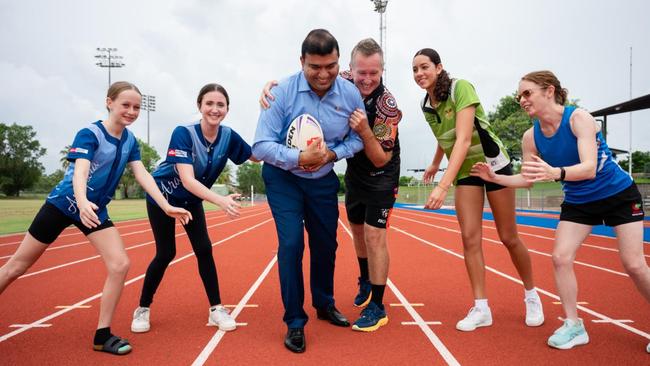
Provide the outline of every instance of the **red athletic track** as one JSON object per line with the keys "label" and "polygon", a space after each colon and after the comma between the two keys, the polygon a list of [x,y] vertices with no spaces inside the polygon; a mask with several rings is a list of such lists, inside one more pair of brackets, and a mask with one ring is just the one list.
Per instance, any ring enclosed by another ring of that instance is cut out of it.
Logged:
{"label": "red athletic track", "polygon": [[[623,271],[613,238],[590,236],[578,254],[576,269],[580,286],[579,301],[585,302],[580,314],[585,320],[592,343],[567,351],[552,350],[545,343],[548,336],[560,325],[561,307],[557,302],[550,254],[553,243],[553,230],[520,225],[520,234],[530,249],[536,281],[545,309],[546,323],[537,329],[524,326],[523,290],[506,250],[499,244],[493,222],[484,222],[484,252],[489,268],[485,278],[495,325],[467,333],[455,330],[455,323],[466,314],[473,301],[463,261],[459,228],[454,216],[395,208],[388,236],[391,255],[390,279],[385,298],[386,305],[410,302],[413,306],[388,306],[390,324],[376,332],[367,334],[333,326],[316,319],[307,288],[306,309],[311,318],[306,328],[307,350],[304,354],[291,354],[282,344],[285,329],[275,255],[277,244],[275,228],[267,205],[245,208],[240,219],[228,221],[220,211],[207,213],[224,304],[254,305],[236,308],[237,321],[243,323],[236,331],[223,334],[213,327],[206,327],[208,304],[187,239],[182,230],[178,229],[177,262],[169,266],[152,308],[152,330],[144,335],[129,332],[132,311],[137,306],[143,275],[155,250],[147,220],[130,221],[117,224],[131,259],[131,269],[112,328],[116,334],[127,337],[135,349],[130,355],[120,357],[91,351],[91,342],[97,319],[100,293],[106,273],[101,260],[96,258],[59,268],[52,267],[96,256],[94,250],[76,229],[67,230],[24,277],[17,280],[0,297],[0,365],[78,365],[82,364],[187,365],[199,360],[209,364],[238,365],[286,365],[299,364],[322,365],[425,365],[450,363],[492,365],[541,364],[638,365],[650,363],[650,355],[644,351],[650,337],[650,308]],[[335,291],[338,308],[353,321],[360,311],[350,304],[356,292],[357,264],[343,209],[341,209]],[[4,264],[22,239],[22,234],[0,237],[0,264]],[[88,306],[66,312],[55,307],[74,304]],[[309,255],[305,253],[305,276],[308,289]],[[415,320],[442,324],[402,325]],[[14,324],[31,324],[35,327],[14,328]],[[632,320],[613,325],[612,320]],[[608,323],[593,323],[604,318]]]}

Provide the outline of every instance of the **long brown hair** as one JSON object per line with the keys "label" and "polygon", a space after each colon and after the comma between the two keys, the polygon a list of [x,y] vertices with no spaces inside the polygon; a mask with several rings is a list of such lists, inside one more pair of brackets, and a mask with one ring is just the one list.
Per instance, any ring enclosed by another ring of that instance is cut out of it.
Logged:
{"label": "long brown hair", "polygon": [[[437,102],[441,102],[447,100],[449,97],[451,90],[452,79],[450,77],[447,71],[443,69],[437,78],[436,84],[433,91],[433,94]],[[423,55],[429,58],[432,63],[436,66],[442,62],[438,53],[438,52],[433,49],[429,48],[423,48],[417,52],[414,56],[414,58],[420,55]]]}

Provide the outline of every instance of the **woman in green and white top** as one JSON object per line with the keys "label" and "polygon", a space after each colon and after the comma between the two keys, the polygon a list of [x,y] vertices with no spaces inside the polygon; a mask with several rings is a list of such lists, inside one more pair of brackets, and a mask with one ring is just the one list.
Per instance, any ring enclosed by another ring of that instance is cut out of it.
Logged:
{"label": "woman in green and white top", "polygon": [[439,183],[432,191],[425,205],[426,209],[437,209],[441,207],[450,186],[455,185],[455,208],[461,231],[465,262],[472,288],[475,303],[466,317],[457,323],[456,328],[462,331],[470,331],[493,324],[485,289],[485,266],[482,248],[482,220],[485,192],[491,208],[499,237],[507,249],[525,287],[526,325],[539,327],[544,321],[542,305],[533,283],[532,268],[528,250],[519,238],[515,220],[515,197],[514,190],[469,175],[471,168],[476,162],[487,162],[493,170],[499,174],[512,175],[512,166],[502,143],[492,130],[473,86],[467,80],[452,80],[444,69],[438,53],[434,49],[426,48],[417,52],[413,60],[413,73],[415,82],[427,92],[421,105],[425,118],[438,141],[437,149],[432,163],[426,169],[423,178],[425,182],[432,182],[444,154],[448,160],[448,166]]}

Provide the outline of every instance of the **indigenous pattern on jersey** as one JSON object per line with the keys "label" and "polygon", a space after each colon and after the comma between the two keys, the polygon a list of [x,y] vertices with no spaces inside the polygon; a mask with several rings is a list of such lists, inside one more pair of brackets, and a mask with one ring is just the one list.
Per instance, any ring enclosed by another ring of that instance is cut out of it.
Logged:
{"label": "indigenous pattern on jersey", "polygon": [[127,164],[132,161],[140,160],[140,153],[139,146],[135,137],[128,129],[124,129],[120,140],[112,136],[106,131],[100,120],[78,132],[68,152],[67,159],[70,163],[62,180],[53,190],[46,200],[54,205],[69,217],[80,222],[79,212],[75,198],[72,180],[74,173],[76,159],[81,158],[89,160],[90,164],[86,195],[88,200],[96,204],[100,208],[96,213],[102,223],[108,219],[108,213],[106,207],[111,200],[122,175]]}
{"label": "indigenous pattern on jersey", "polygon": [[[183,186],[175,164],[189,164],[193,166],[195,179],[210,189],[221,173],[229,159],[238,165],[249,159],[251,155],[251,148],[235,131],[228,127],[220,125],[215,141],[208,143],[201,131],[200,121],[186,126],[179,126],[173,131],[169,146],[167,150],[166,158],[155,170],[152,174],[164,197],[173,205],[186,207],[203,200],[186,190]],[[151,197],[147,195],[149,202],[156,204]]]}
{"label": "indigenous pattern on jersey", "polygon": [[493,131],[480,102],[477,94],[472,84],[465,80],[460,79],[452,81],[452,88],[449,98],[444,101],[440,101],[436,106],[432,106],[427,93],[420,105],[427,121],[439,144],[444,151],[448,160],[456,140],[456,114],[467,107],[475,106],[474,127],[469,148],[465,159],[460,168],[455,180],[469,177],[471,168],[476,162],[487,162],[495,172],[507,166],[511,162],[509,158],[503,144]]}
{"label": "indigenous pattern on jersey", "polygon": [[[591,202],[612,196],[628,188],[633,182],[630,176],[613,160],[612,155],[600,131],[596,134],[597,148],[597,168],[595,178],[579,181],[566,181],[562,182],[566,202],[576,204]],[[554,167],[565,167],[580,164],[580,159],[577,144],[577,138],[571,129],[570,118],[576,106],[565,106],[560,126],[553,136],[547,137],[542,133],[538,119],[534,121],[534,136],[535,146],[544,161]]]}
{"label": "indigenous pattern on jersey", "polygon": [[[347,167],[345,177],[346,186],[356,193],[395,191],[399,183],[400,163],[400,147],[398,133],[398,125],[401,121],[402,115],[392,94],[381,84],[364,100],[364,104],[369,124],[375,137],[380,143],[384,151],[392,151],[392,159],[385,165],[378,168],[370,161],[363,150],[357,153],[351,158],[347,159]],[[341,76],[353,83],[352,75],[349,71],[343,71]]]}

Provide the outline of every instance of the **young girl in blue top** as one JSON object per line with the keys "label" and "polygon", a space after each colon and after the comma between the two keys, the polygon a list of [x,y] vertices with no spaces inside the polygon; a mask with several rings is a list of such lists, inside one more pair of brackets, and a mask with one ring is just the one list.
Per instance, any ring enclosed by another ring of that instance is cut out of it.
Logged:
{"label": "young girl in blue top", "polygon": [[[194,220],[184,226],[197,259],[200,274],[210,305],[208,323],[224,331],[234,330],[236,326],[235,321],[221,303],[216,268],[212,254],[212,243],[208,234],[203,205],[203,199],[219,206],[232,218],[239,216],[239,203],[235,200],[240,194],[221,196],[210,190],[229,159],[240,165],[251,157],[251,148],[234,130],[220,124],[228,113],[229,98],[225,89],[217,84],[207,84],[200,90],[197,100],[197,106],[202,116],[201,120],[186,126],[180,126],[175,129],[172,135],[165,161],[154,171],[153,175],[162,194],[172,203],[185,208],[192,213]],[[148,197],[147,202],[147,209],[156,242],[156,255],[148,267],[141,294],[139,306],[134,312],[131,330],[138,333],[150,331],[150,307],[155,293],[162,280],[166,268],[176,255],[174,222],[165,216],[158,204]]]}
{"label": "young girl in blue top", "polygon": [[126,128],[136,120],[140,112],[141,95],[136,86],[127,82],[116,82],[109,87],[106,100],[109,116],[107,120],[96,122],[78,132],[68,153],[69,166],[62,181],[55,187],[36,216],[17,251],[0,270],[0,294],[12,282],[27,271],[67,226],[73,224],[84,233],[103,259],[108,272],[101,298],[99,319],[94,341],[94,350],[121,355],[130,353],[131,347],[127,340],[111,334],[110,324],[121,293],[130,263],[119,233],[108,216],[107,206],[127,165],[131,168],[138,182],[164,210],[171,220],[178,219],[185,224],[191,220],[191,214],[184,209],[171,206],[157,188],[155,182],[140,160],[139,146],[134,135]]}
{"label": "young girl in blue top", "polygon": [[[573,265],[577,250],[591,231],[592,226],[604,224],[615,228],[620,256],[625,269],[642,295],[650,302],[650,270],[646,263],[643,251],[643,223],[644,215],[641,195],[633,180],[613,161],[611,153],[593,117],[586,111],[565,105],[567,100],[567,90],[562,88],[558,79],[549,71],[537,71],[525,75],[520,81],[517,99],[521,106],[534,120],[534,126],[524,133],[522,145],[524,163],[520,175],[508,176],[496,174],[485,164],[476,164],[472,170],[472,174],[501,185],[516,187],[530,187],[534,182],[555,180],[562,183],[565,196],[556,233],[553,260],[556,284],[566,317],[563,324],[547,341],[549,346],[560,349],[568,349],[590,342],[583,323],[577,314],[577,283]],[[650,353],[650,344],[646,347]]]}

